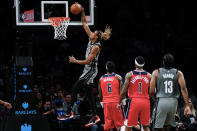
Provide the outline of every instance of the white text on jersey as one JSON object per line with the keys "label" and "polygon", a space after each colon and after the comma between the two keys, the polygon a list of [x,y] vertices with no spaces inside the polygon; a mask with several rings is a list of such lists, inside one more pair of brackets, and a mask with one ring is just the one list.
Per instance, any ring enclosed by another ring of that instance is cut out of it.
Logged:
{"label": "white text on jersey", "polygon": [[115,79],[113,78],[108,77],[104,79],[104,82],[109,81],[113,81]]}
{"label": "white text on jersey", "polygon": [[131,81],[133,83],[135,83],[136,80],[141,79],[145,81],[145,83],[148,83],[150,81],[146,78],[148,77],[144,77],[140,75],[138,75],[134,77]]}
{"label": "white text on jersey", "polygon": [[163,74],[163,78],[169,78],[173,79],[174,78],[174,74]]}

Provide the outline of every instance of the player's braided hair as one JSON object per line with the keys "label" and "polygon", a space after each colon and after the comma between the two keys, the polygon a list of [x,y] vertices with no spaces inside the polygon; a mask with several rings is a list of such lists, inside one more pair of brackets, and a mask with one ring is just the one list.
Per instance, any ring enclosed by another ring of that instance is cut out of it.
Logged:
{"label": "player's braided hair", "polygon": [[106,26],[105,30],[103,33],[100,29],[98,32],[98,41],[106,40],[110,40],[109,39],[111,35],[111,30],[113,30],[109,27],[111,26]]}

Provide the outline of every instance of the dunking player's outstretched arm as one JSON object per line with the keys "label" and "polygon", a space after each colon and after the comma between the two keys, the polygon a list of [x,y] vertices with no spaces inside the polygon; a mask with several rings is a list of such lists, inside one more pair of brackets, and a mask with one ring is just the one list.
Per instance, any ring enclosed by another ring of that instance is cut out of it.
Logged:
{"label": "dunking player's outstretched arm", "polygon": [[189,105],[189,101],[187,88],[185,82],[184,76],[182,72],[180,71],[179,70],[177,74],[178,78],[178,81],[181,91],[183,97],[185,102],[185,106],[184,115],[192,114],[191,113],[191,111]]}
{"label": "dunking player's outstretched arm", "polygon": [[91,61],[92,63],[92,61],[99,52],[100,51],[100,47],[98,45],[94,45],[96,46],[92,46],[94,47],[92,48],[90,53],[87,59],[83,60],[78,60],[74,57],[73,56],[69,56],[69,62],[71,63],[75,63],[83,65],[89,64]]}
{"label": "dunking player's outstretched arm", "polygon": [[84,8],[82,6],[81,13],[81,19],[83,26],[84,29],[89,37],[91,37],[89,36],[93,33],[90,31],[90,29],[87,23],[85,15]]}
{"label": "dunking player's outstretched arm", "polygon": [[152,73],[151,79],[150,82],[150,91],[149,92],[151,97],[155,102],[155,91],[157,78],[158,74],[158,70],[154,70]]}
{"label": "dunking player's outstretched arm", "polygon": [[125,77],[125,81],[122,88],[119,99],[119,104],[117,105],[117,109],[119,109],[121,105],[122,101],[125,97],[129,87],[129,82],[131,77],[131,73],[129,72],[128,72]]}
{"label": "dunking player's outstretched arm", "polygon": [[0,104],[3,104],[6,108],[11,109],[12,107],[13,106],[9,103],[2,100],[0,100]]}

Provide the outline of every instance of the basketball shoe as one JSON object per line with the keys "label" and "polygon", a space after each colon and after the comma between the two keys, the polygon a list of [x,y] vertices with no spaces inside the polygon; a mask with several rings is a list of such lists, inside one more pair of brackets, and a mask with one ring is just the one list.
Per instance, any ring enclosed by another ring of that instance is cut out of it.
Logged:
{"label": "basketball shoe", "polygon": [[92,117],[89,122],[84,126],[86,127],[90,127],[94,125],[99,122],[100,122],[100,120],[99,116],[95,115],[97,116],[92,116]]}

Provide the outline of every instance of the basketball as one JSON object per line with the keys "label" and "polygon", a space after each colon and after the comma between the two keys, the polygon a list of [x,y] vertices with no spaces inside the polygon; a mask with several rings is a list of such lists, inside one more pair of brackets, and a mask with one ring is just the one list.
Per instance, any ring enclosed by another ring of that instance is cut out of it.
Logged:
{"label": "basketball", "polygon": [[77,15],[81,12],[81,5],[79,3],[75,3],[71,5],[70,10],[72,14]]}

